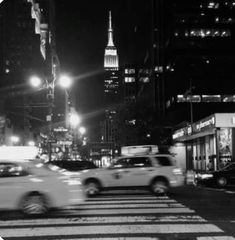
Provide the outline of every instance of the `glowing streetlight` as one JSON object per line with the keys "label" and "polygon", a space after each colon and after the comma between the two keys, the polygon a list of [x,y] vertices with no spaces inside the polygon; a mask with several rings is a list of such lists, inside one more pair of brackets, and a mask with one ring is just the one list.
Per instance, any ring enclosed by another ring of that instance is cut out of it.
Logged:
{"label": "glowing streetlight", "polygon": [[86,133],[86,128],[82,126],[79,128],[79,131],[82,136],[83,135]]}
{"label": "glowing streetlight", "polygon": [[74,113],[71,113],[70,117],[69,118],[70,125],[73,127],[75,127],[80,124],[81,120],[81,119],[78,114]]}
{"label": "glowing streetlight", "polygon": [[42,84],[42,80],[37,76],[32,76],[30,79],[30,84],[34,87],[38,87]]}
{"label": "glowing streetlight", "polygon": [[67,88],[65,89],[69,88],[72,84],[72,81],[71,77],[70,77],[66,75],[61,75],[58,80],[59,85],[63,88]]}

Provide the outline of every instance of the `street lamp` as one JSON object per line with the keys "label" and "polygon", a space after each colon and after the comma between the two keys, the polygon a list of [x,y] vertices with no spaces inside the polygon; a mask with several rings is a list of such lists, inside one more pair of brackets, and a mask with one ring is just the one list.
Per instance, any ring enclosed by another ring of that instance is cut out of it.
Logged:
{"label": "street lamp", "polygon": [[61,75],[58,80],[59,85],[63,88],[67,89],[68,88],[72,85],[72,80],[70,76],[66,75]]}
{"label": "street lamp", "polygon": [[30,83],[33,87],[37,88],[38,87],[42,84],[42,82],[41,78],[40,78],[37,76],[32,76],[30,79]]}
{"label": "street lamp", "polygon": [[79,128],[79,131],[82,136],[83,135],[86,133],[86,128],[82,126]]}
{"label": "street lamp", "polygon": [[75,113],[71,113],[69,117],[69,122],[71,127],[74,128],[78,126],[81,122],[81,119],[79,115]]}

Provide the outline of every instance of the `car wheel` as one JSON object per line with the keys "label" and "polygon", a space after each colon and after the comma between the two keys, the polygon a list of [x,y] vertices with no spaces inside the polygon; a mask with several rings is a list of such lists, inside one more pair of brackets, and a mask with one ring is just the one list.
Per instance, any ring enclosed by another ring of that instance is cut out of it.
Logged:
{"label": "car wheel", "polygon": [[151,185],[151,189],[154,194],[157,195],[163,195],[167,193],[169,189],[167,182],[164,180],[154,180]]}
{"label": "car wheel", "polygon": [[43,195],[35,193],[36,194],[31,194],[26,196],[23,200],[21,204],[21,208],[24,214],[29,215],[38,215],[45,214],[48,210],[48,209],[45,198]]}
{"label": "car wheel", "polygon": [[218,177],[217,180],[217,185],[220,187],[225,187],[227,184],[227,179],[224,177]]}
{"label": "car wheel", "polygon": [[96,195],[100,192],[100,188],[98,182],[93,180],[89,181],[85,184],[85,192],[88,197],[91,197]]}

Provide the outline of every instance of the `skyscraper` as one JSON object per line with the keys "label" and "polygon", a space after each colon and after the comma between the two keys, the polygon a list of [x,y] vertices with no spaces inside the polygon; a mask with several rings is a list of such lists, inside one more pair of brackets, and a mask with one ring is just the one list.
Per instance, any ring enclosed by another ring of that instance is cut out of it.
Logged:
{"label": "skyscraper", "polygon": [[117,131],[115,122],[116,120],[116,109],[119,99],[119,86],[120,88],[119,79],[119,62],[118,57],[117,50],[114,44],[113,38],[113,34],[112,21],[111,11],[109,11],[109,16],[108,37],[108,41],[107,45],[105,49],[104,60],[104,72],[105,70],[104,79],[104,93],[105,115],[105,120],[103,124],[103,140],[106,142],[116,142],[116,131]]}
{"label": "skyscraper", "polygon": [[168,24],[169,28],[168,34],[165,33],[165,64],[164,68],[165,80],[165,92],[167,103],[167,112],[175,113],[173,119],[178,123],[184,120],[190,121],[190,101],[192,106],[191,110],[193,121],[195,121],[216,112],[227,112],[234,111],[234,93],[232,89],[234,89],[234,63],[235,59],[234,44],[235,18],[234,20],[235,4],[235,0],[221,1],[183,1],[164,1],[164,5],[168,7],[168,14],[164,14],[165,20]]}
{"label": "skyscraper", "polygon": [[19,1],[13,0],[14,1],[4,0],[0,6],[0,80],[1,78],[0,87],[0,102],[2,102],[0,112],[6,119],[10,120],[12,126],[14,126],[15,134],[23,133],[25,140],[32,125],[32,119],[37,119],[32,117],[32,110],[29,105],[32,100],[33,95],[29,94],[31,91],[28,82],[29,76],[34,73],[35,74],[41,72],[42,66],[42,59],[40,53],[40,39],[35,33],[35,24],[34,19],[31,18],[31,3],[26,0]]}

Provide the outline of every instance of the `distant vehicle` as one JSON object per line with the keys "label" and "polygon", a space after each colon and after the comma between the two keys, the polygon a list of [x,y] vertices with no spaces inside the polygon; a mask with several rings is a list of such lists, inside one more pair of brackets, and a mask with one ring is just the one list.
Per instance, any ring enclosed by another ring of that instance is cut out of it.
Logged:
{"label": "distant vehicle", "polygon": [[230,163],[230,164],[221,169],[217,171],[211,171],[207,173],[201,173],[196,175],[196,180],[197,184],[201,184],[214,186],[223,187],[227,186],[229,184],[235,184],[235,163]]}
{"label": "distant vehicle", "polygon": [[112,164],[108,168],[102,169],[94,169],[86,170],[82,171],[80,177],[83,183],[85,191],[88,196],[92,196],[98,194],[102,190],[109,188],[126,188],[146,187],[150,189],[155,195],[164,194],[168,192],[169,188],[173,187],[182,186],[184,183],[184,177],[180,168],[176,167],[174,160],[171,155],[163,154],[154,154],[148,155],[126,156],[120,157],[113,160]]}
{"label": "distant vehicle", "polygon": [[0,160],[0,209],[3,210],[18,209],[29,215],[44,214],[51,208],[58,208],[83,202],[85,196],[81,182],[72,178],[67,175],[59,168],[55,166],[51,166],[38,162],[19,160],[20,161],[12,160]]}
{"label": "distant vehicle", "polygon": [[93,169],[98,168],[93,162],[85,160],[73,160],[54,160],[49,163],[57,166],[68,171],[74,172],[77,171],[81,171],[87,169]]}

